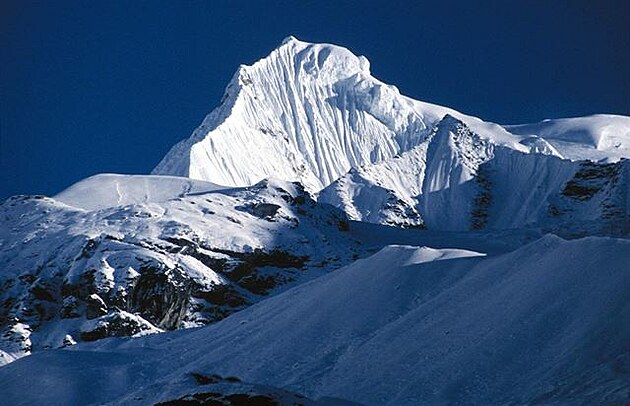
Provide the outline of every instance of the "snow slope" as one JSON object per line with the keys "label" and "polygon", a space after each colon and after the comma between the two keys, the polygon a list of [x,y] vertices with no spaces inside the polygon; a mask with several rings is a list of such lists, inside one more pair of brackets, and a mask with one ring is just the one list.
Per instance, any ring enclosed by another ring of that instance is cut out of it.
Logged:
{"label": "snow slope", "polygon": [[[628,260],[629,240],[590,237],[569,242],[550,235],[510,253],[487,257],[473,251],[392,245],[366,259],[262,302],[209,327],[125,341],[120,340],[73,347],[74,351],[51,351],[22,359],[0,369],[1,396],[11,404],[63,403],[105,403],[130,404],[163,402],[204,391],[206,386],[193,376],[234,376],[245,382],[279,387],[311,397],[332,396],[369,405],[560,403],[565,404],[622,404],[629,399],[628,373],[630,329],[625,321],[630,317]],[[41,390],[29,390],[35,383]]]}
{"label": "snow slope", "polygon": [[416,198],[422,188],[424,177],[426,150],[423,144],[413,149],[387,160],[381,161],[372,165],[368,164],[352,169],[346,174],[321,191],[318,197],[318,201],[333,205],[343,210],[352,220],[406,227],[424,227],[424,222],[416,208],[417,202]]}
{"label": "snow slope", "polygon": [[627,192],[630,179],[630,161],[623,159],[614,163],[579,162],[561,159],[554,150],[539,143],[532,143],[539,151],[529,154],[493,144],[472,131],[461,121],[448,115],[436,125],[423,144],[392,158],[373,164],[366,164],[349,172],[320,192],[319,201],[331,204],[345,211],[351,219],[376,223],[403,226],[422,226],[434,230],[509,229],[536,227],[566,235],[606,234],[611,235],[626,235],[630,229],[630,200]]}
{"label": "snow slope", "polygon": [[452,116],[446,115],[432,130],[423,143],[406,152],[384,161],[354,169],[323,190],[318,200],[344,209],[351,219],[377,223],[410,226],[427,225],[434,230],[465,230],[470,228],[471,201],[477,192],[477,186],[472,182],[481,163],[489,160],[493,154],[493,145],[472,132],[465,124]]}
{"label": "snow slope", "polygon": [[181,177],[140,175],[98,174],[80,181],[68,188],[53,197],[56,200],[71,206],[88,210],[95,210],[124,205],[147,203],[158,203],[184,196],[190,194],[208,192],[227,188],[210,183]]}
{"label": "snow slope", "polygon": [[615,115],[602,114],[584,117],[557,119],[548,119],[538,123],[517,125],[511,125],[503,126],[512,133],[521,136],[531,135],[545,140],[566,158],[576,160],[587,158],[593,160],[604,160],[608,162],[614,162],[622,158],[630,158],[630,117]]}
{"label": "snow slope", "polygon": [[[88,179],[60,194],[60,198],[81,208],[77,208],[43,196],[15,196],[0,206],[0,364],[34,351],[71,345],[76,341],[89,341],[111,336],[128,336],[201,325],[216,321],[290,284],[304,281],[327,272],[330,267],[349,263],[362,251],[347,232],[348,226],[344,214],[330,206],[317,204],[299,185],[278,181],[266,181],[250,188],[216,190],[213,185],[176,178],[150,177],[127,177],[107,175]],[[121,193],[108,200],[107,193],[117,188]],[[143,203],[118,205],[139,200]]]}
{"label": "snow slope", "polygon": [[[175,145],[150,175],[95,175],[54,196],[15,196],[0,204],[0,364],[13,363],[0,369],[0,404],[44,404],[274,401],[340,405],[353,401],[369,404],[627,403],[630,397],[628,382],[628,295],[629,241],[609,238],[586,238],[568,242],[550,235],[526,246],[547,231],[573,238],[591,235],[629,236],[630,221],[630,117],[603,115],[504,127],[439,106],[413,100],[371,76],[367,60],[335,45],[306,43],[289,36],[271,55],[236,72],[221,103],[189,138]],[[210,325],[191,331],[165,331]]]}

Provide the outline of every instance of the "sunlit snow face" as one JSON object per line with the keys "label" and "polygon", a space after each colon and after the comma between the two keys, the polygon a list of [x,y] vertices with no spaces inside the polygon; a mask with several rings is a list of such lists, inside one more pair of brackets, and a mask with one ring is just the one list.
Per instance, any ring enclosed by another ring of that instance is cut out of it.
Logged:
{"label": "sunlit snow face", "polygon": [[330,84],[359,73],[369,74],[369,61],[364,57],[357,57],[348,50],[343,48],[327,45],[311,44],[298,53],[295,57],[296,64],[300,64],[303,71],[315,77],[321,84]]}

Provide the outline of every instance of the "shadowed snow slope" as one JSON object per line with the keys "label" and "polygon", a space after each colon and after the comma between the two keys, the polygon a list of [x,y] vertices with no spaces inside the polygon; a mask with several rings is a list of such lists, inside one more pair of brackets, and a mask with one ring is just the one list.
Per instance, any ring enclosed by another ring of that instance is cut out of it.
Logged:
{"label": "shadowed snow slope", "polygon": [[628,258],[630,241],[595,237],[571,241],[548,236],[510,253],[486,258],[472,251],[391,246],[366,259],[264,301],[214,325],[195,330],[122,341],[112,341],[74,347],[75,351],[56,351],[33,355],[0,369],[1,397],[12,404],[49,403],[51,398],[60,404],[81,402],[146,403],[168,400],[204,389],[193,381],[191,373],[237,376],[244,381],[280,387],[312,397],[332,396],[372,405],[549,403],[623,403],[629,397],[628,379],[630,326],[625,322],[630,316]]}

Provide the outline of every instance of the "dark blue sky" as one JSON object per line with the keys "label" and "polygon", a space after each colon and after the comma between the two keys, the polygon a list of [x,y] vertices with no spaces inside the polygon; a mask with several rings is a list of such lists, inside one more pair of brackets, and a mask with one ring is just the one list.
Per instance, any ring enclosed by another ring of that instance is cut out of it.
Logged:
{"label": "dark blue sky", "polygon": [[445,105],[499,123],[521,123],[549,118],[602,113],[630,114],[630,1],[615,1],[458,2],[255,1],[182,1],[32,2],[21,0],[0,1],[0,199],[19,193],[54,194],[78,180],[99,172],[148,173],[175,142],[186,137],[218,103],[224,88],[240,63],[250,64],[269,53],[289,33],[305,41],[338,43],[370,58],[373,75],[415,98]]}

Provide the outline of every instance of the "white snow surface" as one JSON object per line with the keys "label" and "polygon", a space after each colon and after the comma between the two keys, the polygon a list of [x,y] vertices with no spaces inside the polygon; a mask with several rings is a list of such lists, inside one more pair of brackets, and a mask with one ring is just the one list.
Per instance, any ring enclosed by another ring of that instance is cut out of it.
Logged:
{"label": "white snow surface", "polygon": [[219,190],[227,188],[210,183],[182,177],[166,176],[106,174],[98,174],[80,181],[71,186],[53,197],[56,200],[71,206],[87,210],[97,210],[112,207],[134,204],[162,202],[194,193],[201,193]]}
{"label": "white snow surface", "polygon": [[224,185],[241,186],[250,185],[270,176],[288,180],[300,180],[310,191],[317,192],[353,167],[390,158],[423,142],[434,124],[447,114],[458,117],[485,137],[519,150],[528,151],[518,140],[501,127],[444,107],[416,101],[400,94],[397,88],[383,83],[371,76],[367,59],[353,54],[345,48],[328,44],[311,44],[291,37],[269,55],[251,66],[241,66],[228,86],[221,104],[208,116],[190,138],[177,144],[154,170],[155,174],[186,176]]}
{"label": "white snow surface", "polygon": [[175,145],[154,170],[154,174],[184,176],[230,186],[248,186],[268,177],[301,182],[310,191],[316,193],[342,176],[352,168],[389,159],[424,143],[434,126],[447,114],[462,121],[483,139],[521,152],[553,154],[573,159],[614,160],[630,156],[630,118],[621,116],[596,116],[546,122],[531,125],[503,127],[444,107],[411,99],[401,94],[396,87],[383,83],[371,75],[366,57],[353,55],[348,49],[330,44],[313,44],[289,37],[269,55],[250,66],[241,65],[228,85],[220,105],[207,116],[191,137]]}
{"label": "white snow surface", "polygon": [[[401,154],[383,161],[353,169],[320,192],[319,201],[331,204],[345,211],[351,219],[376,223],[404,226],[422,226],[435,230],[512,229],[527,227],[540,227],[549,231],[567,233],[591,227],[590,235],[609,228],[608,223],[622,223],[629,228],[630,202],[627,192],[628,188],[629,160],[623,160],[612,163],[577,162],[561,158],[555,148],[542,139],[534,136],[526,139],[524,143],[534,149],[536,153],[525,153],[491,143],[472,131],[466,124],[447,114],[434,128],[423,143]],[[563,210],[555,208],[557,202],[562,200]],[[614,235],[627,235],[626,231]],[[570,188],[571,183],[579,187]]]}
{"label": "white snow surface", "polygon": [[556,403],[561,404],[623,404],[630,395],[628,370],[630,329],[626,321],[630,316],[630,286],[629,261],[630,241],[595,237],[566,241],[551,235],[509,253],[485,257],[473,251],[436,249],[408,246],[389,246],[366,259],[264,301],[209,327],[130,340],[111,340],[28,356],[0,369],[2,399],[14,405],[30,404],[109,403],[121,404],[154,403],[205,390],[191,378],[191,372],[237,377],[246,382],[282,387],[312,397],[331,396],[371,405]]}
{"label": "white snow surface", "polygon": [[[503,127],[444,107],[409,99],[371,75],[368,60],[336,45],[307,43],[290,36],[268,56],[248,67],[242,64],[227,87],[224,98],[191,137],[175,145],[150,175],[95,175],[53,196],[15,196],[0,204],[0,365],[0,404],[155,404],[211,389],[193,380],[192,373],[239,377],[242,383],[220,379],[221,390],[285,390],[315,398],[332,397],[373,405],[460,404],[625,404],[630,398],[630,302],[630,240],[590,237],[569,241],[540,232],[551,231],[574,238],[589,235],[628,235],[630,228],[630,159],[630,117],[606,115],[553,120]],[[199,326],[230,316],[215,324],[193,330],[147,335],[169,329]],[[316,202],[292,180],[319,194]],[[409,230],[366,223],[377,223],[430,230]],[[340,208],[358,223],[348,223],[341,212],[325,202]],[[143,336],[101,339],[99,328],[111,336]],[[233,296],[212,296],[225,290]]]}
{"label": "white snow surface", "polygon": [[516,135],[523,136],[537,136],[550,144],[565,157],[574,160],[584,159],[601,160],[611,162],[630,157],[630,117],[606,114],[601,114],[592,116],[558,119],[548,119],[537,123],[505,126],[507,130]]}
{"label": "white snow surface", "polygon": [[[91,178],[58,195],[73,206],[42,196],[15,196],[0,204],[0,317],[0,362],[9,362],[32,351],[63,347],[66,335],[76,338],[116,316],[119,322],[129,320],[145,331],[159,331],[169,319],[146,320],[119,310],[131,305],[140,280],[153,272],[164,275],[175,289],[181,283],[191,283],[195,290],[210,292],[221,286],[232,287],[248,305],[267,293],[254,294],[233,284],[228,278],[231,260],[237,265],[239,256],[279,252],[278,268],[274,268],[273,259],[255,269],[260,277],[273,278],[277,287],[310,279],[330,271],[323,264],[350,263],[359,246],[340,227],[346,220],[342,212],[328,205],[320,205],[306,195],[301,186],[281,181],[269,180],[249,188],[205,190],[208,184],[184,179],[147,176],[128,177],[107,175]],[[207,303],[189,293],[181,292],[189,306],[183,309],[182,322],[168,328],[196,326],[208,323]],[[85,320],[83,310],[90,301],[105,309],[92,320]],[[282,255],[308,259],[304,264],[282,263]],[[107,200],[106,195],[111,188],[121,189],[122,200]],[[228,313],[240,309],[238,305],[224,305]],[[65,315],[64,309],[74,306],[73,315]],[[140,203],[119,205],[140,198]],[[168,292],[159,293],[166,299]]]}

